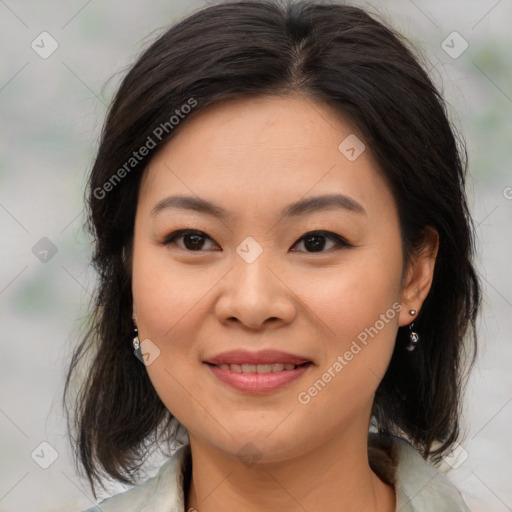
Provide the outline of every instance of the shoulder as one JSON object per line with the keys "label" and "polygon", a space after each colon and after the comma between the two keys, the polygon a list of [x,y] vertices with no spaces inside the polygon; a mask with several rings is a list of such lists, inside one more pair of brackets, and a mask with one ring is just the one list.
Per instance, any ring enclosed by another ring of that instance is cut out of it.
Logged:
{"label": "shoulder", "polygon": [[117,512],[121,510],[125,512],[177,512],[183,510],[184,506],[183,487],[184,472],[190,456],[190,445],[184,445],[177,449],[173,454],[160,468],[157,474],[138,485],[128,490],[105,499],[94,506],[83,511],[84,512]]}
{"label": "shoulder", "polygon": [[393,468],[385,477],[386,480],[391,480],[395,487],[397,503],[395,509],[404,512],[426,512],[430,511],[441,512],[470,512],[459,492],[446,476],[435,468],[427,461],[406,441],[397,437],[393,437],[380,440],[372,435],[372,445],[374,450],[384,449],[392,460]]}

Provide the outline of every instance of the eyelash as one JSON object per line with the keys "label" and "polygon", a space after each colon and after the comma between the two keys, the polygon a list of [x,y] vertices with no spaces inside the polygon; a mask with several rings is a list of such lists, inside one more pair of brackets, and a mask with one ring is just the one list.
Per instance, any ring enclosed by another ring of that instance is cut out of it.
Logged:
{"label": "eyelash", "polygon": [[[294,246],[303,241],[309,236],[319,235],[334,242],[337,246],[332,249],[337,250],[348,248],[356,247],[340,236],[332,232],[320,230],[321,231],[312,231],[305,234],[294,243]],[[198,230],[182,229],[173,232],[166,236],[164,240],[159,243],[159,245],[168,246],[175,243],[176,239],[181,238],[187,235],[197,235],[203,238],[213,240],[213,239],[203,232]],[[292,251],[295,252],[305,252],[309,254],[324,253],[330,251]],[[188,252],[206,252],[201,249],[195,251],[179,247]]]}

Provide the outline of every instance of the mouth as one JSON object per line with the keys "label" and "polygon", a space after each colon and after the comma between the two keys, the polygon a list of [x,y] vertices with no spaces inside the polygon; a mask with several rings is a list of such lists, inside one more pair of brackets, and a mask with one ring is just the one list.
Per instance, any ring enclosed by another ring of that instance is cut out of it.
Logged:
{"label": "mouth", "polygon": [[228,370],[235,373],[252,374],[262,374],[279,373],[285,371],[290,371],[295,370],[298,368],[313,364],[310,362],[306,362],[301,364],[283,363],[257,364],[226,364],[214,365],[210,363],[205,363],[223,370]]}
{"label": "mouth", "polygon": [[208,359],[204,363],[214,376],[224,384],[239,391],[251,394],[259,394],[272,392],[287,386],[305,374],[315,364],[311,361],[299,356],[276,351],[267,350],[255,353],[240,351],[227,352]]}
{"label": "mouth", "polygon": [[[208,358],[203,362],[216,366],[227,365],[238,365],[243,367],[262,366],[273,366],[278,364],[299,366],[305,363],[313,362],[306,358],[293,354],[280,351],[267,349],[256,352],[252,352],[243,350],[237,350],[225,352]],[[265,373],[270,373],[272,368],[268,369],[264,369]],[[285,369],[279,368],[275,367],[279,372]],[[256,371],[250,371],[253,373]]]}

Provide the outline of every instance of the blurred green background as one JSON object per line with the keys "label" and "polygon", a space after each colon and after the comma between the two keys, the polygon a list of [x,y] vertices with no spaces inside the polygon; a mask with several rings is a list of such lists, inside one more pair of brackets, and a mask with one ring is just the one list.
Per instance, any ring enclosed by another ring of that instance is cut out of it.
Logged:
{"label": "blurred green background", "polygon": [[[142,49],[174,21],[207,4],[199,1],[105,2],[93,1],[39,2],[0,0],[1,48],[0,106],[2,127],[0,158],[0,341],[0,511],[78,511],[94,504],[90,490],[74,469],[60,401],[66,367],[82,321],[86,315],[95,277],[89,266],[91,242],[83,230],[83,200],[86,175],[91,166],[106,108],[120,78]],[[417,46],[448,103],[454,123],[466,138],[471,176],[468,183],[468,193],[478,233],[479,267],[484,286],[484,307],[479,327],[481,346],[478,362],[470,380],[464,415],[465,435],[461,444],[467,456],[457,458],[448,474],[459,488],[473,511],[512,511],[510,424],[512,417],[511,339],[512,325],[512,2],[508,0],[449,1],[392,0],[384,2],[352,2],[386,18]],[[443,40],[452,41],[454,31],[459,34],[450,55]],[[162,462],[155,458],[148,467],[148,474]],[[456,55],[466,40],[468,47],[462,54]],[[111,486],[111,493],[124,489],[120,486]],[[53,462],[46,470],[40,466]]]}

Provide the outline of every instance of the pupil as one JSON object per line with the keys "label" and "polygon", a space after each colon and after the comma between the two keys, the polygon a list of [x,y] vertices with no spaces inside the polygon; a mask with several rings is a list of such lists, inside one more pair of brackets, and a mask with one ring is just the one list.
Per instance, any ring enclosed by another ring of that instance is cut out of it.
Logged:
{"label": "pupil", "polygon": [[[325,244],[325,237],[321,235],[309,235],[305,240],[305,247],[308,248],[313,248],[313,252],[317,252],[322,250],[324,248]],[[314,240],[314,242],[312,243],[308,243],[312,240]]]}
{"label": "pupil", "polygon": [[[199,249],[203,246],[201,242],[202,238],[200,235],[194,234],[184,236],[185,246],[189,249]],[[188,244],[186,240],[192,240],[192,244]]]}

